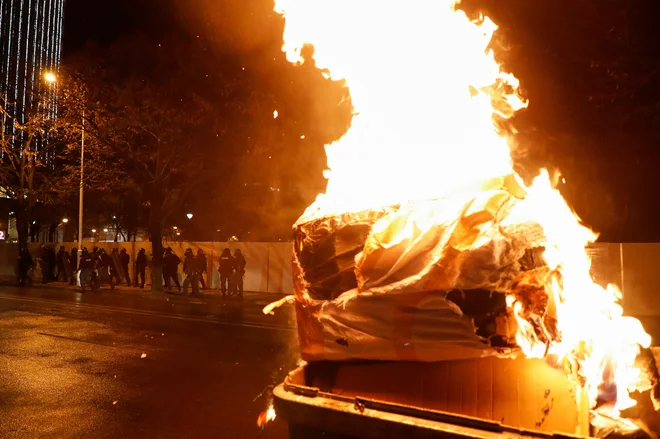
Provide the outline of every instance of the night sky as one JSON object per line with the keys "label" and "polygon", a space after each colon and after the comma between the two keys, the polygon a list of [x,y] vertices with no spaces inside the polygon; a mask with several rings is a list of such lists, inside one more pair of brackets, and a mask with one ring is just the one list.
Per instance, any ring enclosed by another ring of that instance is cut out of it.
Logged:
{"label": "night sky", "polygon": [[[655,22],[660,13],[660,2],[652,0],[607,1],[579,0],[464,0],[464,7],[469,10],[486,12],[501,27],[495,45],[499,58],[519,79],[531,103],[530,108],[513,121],[518,134],[517,162],[531,174],[541,166],[560,170],[567,181],[560,189],[586,223],[602,233],[602,240],[635,242],[660,241],[660,228],[656,225],[660,214],[660,175],[658,171],[660,135],[660,42],[656,35]],[[267,0],[118,0],[111,2],[68,0],[65,21],[65,60],[91,40],[106,45],[121,37],[141,32],[154,36],[165,35],[207,39],[209,44],[222,45],[231,40],[232,51],[257,52],[266,46],[279,45],[277,29],[271,16],[272,3]]]}
{"label": "night sky", "polygon": [[167,3],[150,0],[139,0],[135,1],[123,0],[117,0],[110,2],[79,0],[67,0],[66,4],[64,34],[64,57],[78,51],[88,42],[97,42],[101,44],[110,44],[122,35],[138,31],[157,31],[159,22],[172,16],[170,12],[156,6],[157,3]]}

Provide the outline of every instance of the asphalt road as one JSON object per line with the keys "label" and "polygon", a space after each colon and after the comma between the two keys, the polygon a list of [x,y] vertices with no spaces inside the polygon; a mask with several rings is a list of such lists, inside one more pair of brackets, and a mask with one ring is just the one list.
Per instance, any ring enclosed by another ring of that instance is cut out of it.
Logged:
{"label": "asphalt road", "polygon": [[258,396],[270,385],[280,382],[299,358],[292,309],[280,309],[275,316],[264,316],[260,309],[274,297],[252,295],[242,302],[215,298],[191,299],[147,292],[86,294],[42,288],[26,289],[3,287],[0,291],[0,438],[286,438],[287,433],[285,424],[277,420],[262,430],[256,426],[257,415],[267,406],[267,396]]}

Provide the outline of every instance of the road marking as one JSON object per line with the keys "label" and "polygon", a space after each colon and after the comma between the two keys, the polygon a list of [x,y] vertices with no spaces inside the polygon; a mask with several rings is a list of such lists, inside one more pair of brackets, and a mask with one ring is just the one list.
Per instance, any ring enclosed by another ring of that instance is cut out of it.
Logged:
{"label": "road marking", "polygon": [[135,310],[124,308],[93,304],[73,303],[66,302],[49,299],[42,299],[23,297],[19,297],[11,295],[0,294],[0,299],[51,305],[56,305],[67,308],[104,311],[143,316],[164,318],[178,320],[209,323],[218,324],[226,326],[245,327],[257,329],[273,330],[289,332],[294,332],[295,328],[276,325],[270,325],[257,323],[237,322],[222,320],[211,317],[194,317],[177,314],[165,314],[152,311],[142,310]]}

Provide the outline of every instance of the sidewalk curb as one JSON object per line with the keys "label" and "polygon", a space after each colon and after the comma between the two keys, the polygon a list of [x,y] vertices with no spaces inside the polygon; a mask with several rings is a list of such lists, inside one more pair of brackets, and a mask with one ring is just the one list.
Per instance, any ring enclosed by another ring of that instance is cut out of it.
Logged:
{"label": "sidewalk curb", "polygon": [[[118,286],[113,290],[109,290],[107,285],[104,285],[100,292],[111,292],[118,294],[146,297],[153,295],[162,296],[170,296],[182,298],[199,299],[199,296],[188,296],[181,293],[169,293],[165,291],[153,291],[149,288],[139,289],[135,287]],[[0,281],[0,287],[42,289],[73,292],[80,292],[80,287],[68,285],[63,282],[55,282],[44,284],[37,282],[27,285],[19,285],[15,282]],[[286,294],[278,293],[253,292],[244,291],[244,299],[247,301],[257,301],[261,299],[276,301],[286,296]],[[218,290],[207,290],[200,291],[202,295],[201,298],[219,300],[223,300],[222,293]]]}

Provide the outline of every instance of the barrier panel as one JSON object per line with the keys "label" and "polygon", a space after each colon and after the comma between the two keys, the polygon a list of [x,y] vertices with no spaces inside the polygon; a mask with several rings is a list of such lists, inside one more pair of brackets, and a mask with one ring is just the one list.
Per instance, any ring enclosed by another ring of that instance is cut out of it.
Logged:
{"label": "barrier panel", "polygon": [[[236,249],[241,249],[247,261],[244,283],[245,291],[293,294],[291,271],[292,243],[268,243],[246,242],[233,243],[219,242],[163,242],[164,248],[171,247],[176,254],[181,258],[182,263],[179,267],[179,279],[183,280],[183,265],[184,253],[187,248],[192,248],[196,255],[198,249],[202,249],[207,257],[207,272],[205,276],[205,280],[210,288],[216,289],[220,287],[218,268],[219,257],[224,248],[230,248],[233,254]],[[144,248],[151,261],[151,242],[124,243],[104,242],[95,243],[83,240],[83,245],[91,250],[94,246],[105,249],[109,254],[115,247],[120,251],[125,248],[130,257],[129,267],[131,279],[135,279],[135,260],[140,249]],[[8,281],[16,278],[18,248],[17,244],[0,243],[0,279]],[[30,243],[28,247],[36,265],[32,277],[34,281],[41,281],[42,277],[38,257],[42,243]],[[78,244],[70,243],[46,243],[57,251],[63,244],[68,252]],[[147,283],[151,284],[151,271],[147,268]]]}

